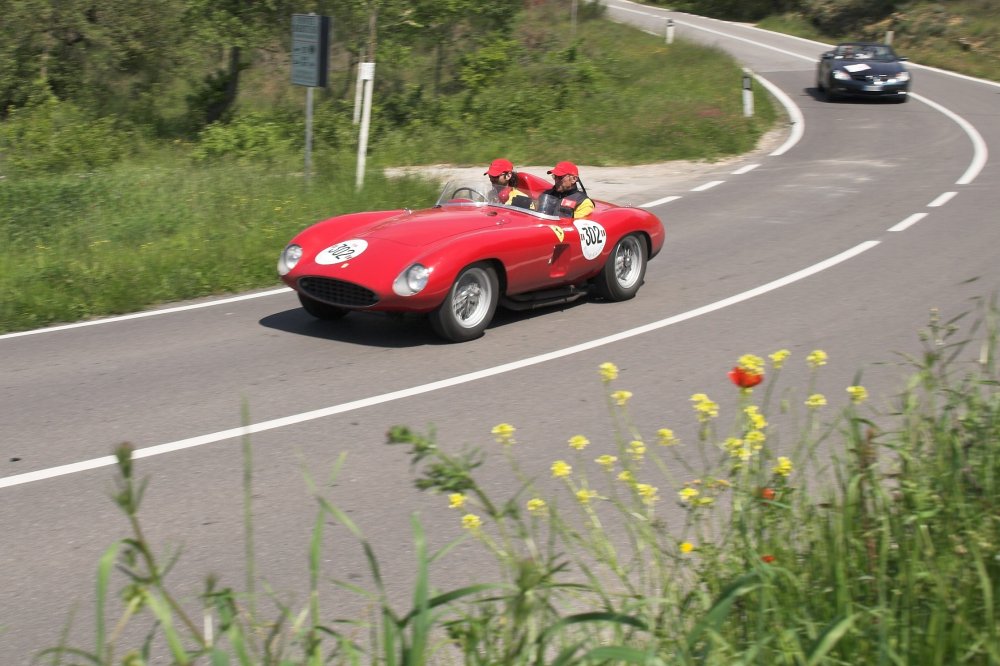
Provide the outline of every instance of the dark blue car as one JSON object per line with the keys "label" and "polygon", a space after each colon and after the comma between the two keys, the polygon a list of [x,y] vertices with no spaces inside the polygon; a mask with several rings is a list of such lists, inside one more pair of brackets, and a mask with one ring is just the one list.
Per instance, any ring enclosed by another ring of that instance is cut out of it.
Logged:
{"label": "dark blue car", "polygon": [[908,98],[912,76],[902,63],[908,58],[898,56],[889,44],[858,42],[840,43],[835,49],[822,54],[817,67],[817,88],[824,93],[827,101],[833,101],[840,97],[880,97],[904,103]]}

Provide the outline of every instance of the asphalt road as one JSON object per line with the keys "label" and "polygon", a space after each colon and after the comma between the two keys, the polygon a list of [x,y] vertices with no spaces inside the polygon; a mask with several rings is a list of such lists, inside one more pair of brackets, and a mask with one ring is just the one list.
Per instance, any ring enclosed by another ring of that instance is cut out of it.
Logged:
{"label": "asphalt road", "polygon": [[[987,151],[1000,148],[1000,87],[914,65],[914,99],[906,104],[822,101],[814,88],[814,64],[824,45],[759,30],[610,0],[612,16],[663,35],[666,16],[675,19],[676,36],[715,44],[731,52],[784,98],[795,120],[780,147],[641,186],[631,197],[655,210],[666,223],[667,245],[650,267],[637,299],[620,304],[586,303],[532,313],[501,314],[483,339],[460,345],[439,344],[424,321],[353,315],[334,325],[311,320],[288,291],[275,289],[231,299],[182,304],[157,314],[0,337],[0,665],[26,665],[37,650],[55,644],[72,611],[71,640],[91,648],[96,561],[109,545],[128,534],[126,522],[109,499],[115,477],[107,457],[118,442],[129,441],[140,451],[139,472],[150,480],[141,516],[150,540],[183,551],[171,575],[181,595],[192,599],[210,572],[241,589],[244,575],[241,432],[253,443],[256,570],[284,601],[303,605],[308,573],[306,556],[316,508],[304,479],[307,474],[364,529],[383,561],[391,591],[404,602],[412,572],[411,512],[419,512],[434,544],[441,545],[462,532],[445,499],[416,492],[405,450],[384,445],[385,431],[394,423],[436,429],[440,445],[453,451],[468,443],[496,452],[489,430],[500,421],[516,425],[518,463],[544,480],[552,460],[567,456],[566,439],[580,433],[609,451],[612,429],[596,367],[609,360],[621,368],[620,387],[633,391],[632,415],[644,434],[668,425],[682,433],[693,425],[688,396],[699,391],[722,397],[732,391],[724,375],[741,354],[790,349],[789,389],[805,382],[804,355],[817,348],[830,354],[817,388],[836,402],[859,371],[873,395],[889,395],[906,371],[893,363],[896,352],[916,352],[931,308],[947,317],[966,311],[1000,287],[999,169]],[[368,571],[357,544],[342,528],[328,528],[324,551],[324,576],[368,585]],[[489,571],[474,546],[456,549],[433,576],[439,584],[457,584]],[[502,496],[517,487],[500,455],[493,452],[483,470],[486,487]],[[332,616],[353,612],[359,603],[325,585],[324,608]],[[347,459],[335,482],[327,476],[342,453]],[[251,425],[242,430],[244,405]]]}

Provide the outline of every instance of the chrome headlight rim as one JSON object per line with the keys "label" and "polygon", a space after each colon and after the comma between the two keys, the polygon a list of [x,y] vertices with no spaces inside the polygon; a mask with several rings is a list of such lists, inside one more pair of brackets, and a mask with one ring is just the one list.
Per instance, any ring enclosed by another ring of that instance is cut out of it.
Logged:
{"label": "chrome headlight rim", "polygon": [[280,276],[286,275],[293,270],[300,260],[303,254],[302,247],[294,243],[288,245],[284,248],[279,256],[278,265],[277,269]]}
{"label": "chrome headlight rim", "polygon": [[419,263],[414,263],[402,271],[394,281],[393,286],[394,293],[400,296],[412,296],[421,292],[426,286],[433,269],[427,267]]}

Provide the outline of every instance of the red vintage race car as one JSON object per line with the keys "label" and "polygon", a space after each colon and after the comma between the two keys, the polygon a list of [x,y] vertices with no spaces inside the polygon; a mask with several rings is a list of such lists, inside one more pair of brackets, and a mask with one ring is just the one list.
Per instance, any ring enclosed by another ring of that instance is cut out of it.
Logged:
{"label": "red vintage race car", "polygon": [[597,200],[590,216],[581,219],[563,218],[551,213],[548,197],[542,195],[551,182],[530,174],[518,173],[517,188],[527,196],[516,198],[510,205],[499,202],[492,184],[486,178],[448,181],[434,207],[415,211],[409,209],[348,214],[318,222],[295,236],[280,254],[277,270],[283,281],[296,291],[304,309],[319,319],[336,320],[354,311],[427,314],[435,331],[446,340],[460,342],[480,337],[491,322],[498,306],[520,310],[570,302],[591,292],[614,302],[633,298],[643,282],[647,261],[659,252],[665,239],[662,221],[648,211]]}

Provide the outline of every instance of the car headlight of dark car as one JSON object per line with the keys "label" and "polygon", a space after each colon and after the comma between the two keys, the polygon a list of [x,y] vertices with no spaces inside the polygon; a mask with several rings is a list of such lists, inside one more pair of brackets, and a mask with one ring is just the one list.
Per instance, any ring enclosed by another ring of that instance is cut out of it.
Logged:
{"label": "car headlight of dark car", "polygon": [[844,70],[837,69],[832,71],[833,78],[840,80],[851,80],[851,76],[848,72]]}
{"label": "car headlight of dark car", "polygon": [[394,293],[400,296],[411,296],[416,294],[423,290],[426,286],[432,270],[418,263],[410,266],[401,273],[395,280],[393,284],[393,289]]}
{"label": "car headlight of dark car", "polygon": [[894,82],[899,83],[906,82],[910,80],[910,73],[907,71],[902,71],[893,75],[887,82],[893,83]]}
{"label": "car headlight of dark car", "polygon": [[289,243],[281,253],[278,261],[277,268],[279,275],[283,276],[289,273],[298,263],[302,256],[302,248],[298,245]]}

